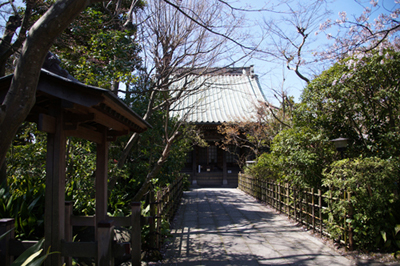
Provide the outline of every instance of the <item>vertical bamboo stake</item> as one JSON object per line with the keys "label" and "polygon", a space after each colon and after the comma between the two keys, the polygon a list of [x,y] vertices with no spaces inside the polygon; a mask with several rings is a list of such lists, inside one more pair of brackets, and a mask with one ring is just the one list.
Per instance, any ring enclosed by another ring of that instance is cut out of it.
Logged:
{"label": "vertical bamboo stake", "polygon": [[269,183],[269,195],[270,205],[273,206],[274,206],[273,195],[273,188],[274,188],[272,183],[270,181]]}
{"label": "vertical bamboo stake", "polygon": [[[353,232],[353,230],[351,222],[350,222],[348,226],[349,228],[349,250],[352,251],[353,251],[354,247]],[[351,201],[351,192],[348,192],[349,209],[348,213],[348,217],[351,221],[353,218],[353,207]]]}
{"label": "vertical bamboo stake", "polygon": [[305,190],[304,192],[305,196],[305,209],[304,207],[305,218],[306,228],[309,229],[310,225],[310,217],[309,213],[310,213],[309,207],[310,209],[309,195],[309,191]]}
{"label": "vertical bamboo stake", "polygon": [[312,221],[313,233],[315,233],[315,208],[314,193],[314,189],[313,187],[311,193],[312,191]]}
{"label": "vertical bamboo stake", "polygon": [[266,181],[267,183],[266,179],[263,183],[263,198],[264,200],[262,201],[266,202],[267,201],[266,190]]}
{"label": "vertical bamboo stake", "polygon": [[279,184],[275,184],[275,200],[276,208],[280,213],[279,204]]}
{"label": "vertical bamboo stake", "polygon": [[320,189],[318,189],[318,196],[319,212],[320,228],[320,235],[322,238],[323,233],[323,229],[322,212],[322,194]]}
{"label": "vertical bamboo stake", "polygon": [[303,196],[303,191],[299,189],[299,215],[300,223],[303,223],[303,198],[304,194]]}
{"label": "vertical bamboo stake", "polygon": [[[348,244],[348,230],[347,221],[346,221],[348,216],[348,212],[344,215],[343,220],[343,224],[344,232],[343,232],[345,244]],[[343,193],[343,201],[347,201],[347,194],[345,190]],[[340,198],[339,199],[340,201]]]}
{"label": "vertical bamboo stake", "polygon": [[286,183],[286,207],[287,205],[286,209],[289,219],[290,217],[290,212],[289,199],[290,195],[289,190],[289,185],[290,184]]}
{"label": "vertical bamboo stake", "polygon": [[276,183],[273,183],[273,198],[274,208],[277,209],[277,202],[276,200],[277,196],[276,198],[277,187]]}
{"label": "vertical bamboo stake", "polygon": [[250,186],[251,195],[255,196],[254,195],[254,179],[252,178],[249,180],[251,181]]}
{"label": "vertical bamboo stake", "polygon": [[277,191],[278,196],[277,194],[278,198],[277,196],[278,202],[278,210],[280,214],[281,212],[282,207],[281,204],[281,185],[282,184],[278,183],[278,188],[277,186],[278,192]]}
{"label": "vertical bamboo stake", "polygon": [[260,201],[261,199],[261,188],[260,183],[261,185],[260,181],[259,177],[258,179],[257,177],[257,196]]}
{"label": "vertical bamboo stake", "polygon": [[296,198],[297,194],[297,191],[295,187],[293,187],[293,192],[294,208],[294,218],[296,222],[297,220],[297,196]]}
{"label": "vertical bamboo stake", "polygon": [[271,198],[270,196],[271,202],[271,204],[274,209],[275,207],[275,184],[271,183],[270,182],[271,191],[270,189]]}

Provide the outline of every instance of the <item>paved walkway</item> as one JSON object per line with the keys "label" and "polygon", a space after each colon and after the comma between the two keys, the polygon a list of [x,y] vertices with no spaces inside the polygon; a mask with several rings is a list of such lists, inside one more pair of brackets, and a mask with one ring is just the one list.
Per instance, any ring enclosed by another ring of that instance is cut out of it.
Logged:
{"label": "paved walkway", "polygon": [[257,202],[249,196],[237,189],[222,189],[198,188],[184,193],[181,205],[176,218],[173,231],[174,239],[168,251],[164,265],[204,265],[208,266],[219,265],[322,265],[353,265],[352,261],[338,254],[318,240],[289,222],[286,216],[277,214],[269,208]]}

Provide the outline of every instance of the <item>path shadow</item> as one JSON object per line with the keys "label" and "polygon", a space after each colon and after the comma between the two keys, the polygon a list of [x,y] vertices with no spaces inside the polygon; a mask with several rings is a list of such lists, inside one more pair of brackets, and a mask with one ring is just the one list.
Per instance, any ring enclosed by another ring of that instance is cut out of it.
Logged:
{"label": "path shadow", "polygon": [[173,231],[174,238],[169,247],[163,265],[287,265],[321,265],[321,254],[325,252],[323,260],[329,265],[351,265],[336,261],[337,254],[324,251],[325,247],[321,244],[312,246],[302,239],[291,240],[292,235],[299,234],[300,229],[289,222],[285,217],[262,205],[254,199],[240,191],[235,189],[205,188],[194,188],[184,193],[181,204],[173,224]]}

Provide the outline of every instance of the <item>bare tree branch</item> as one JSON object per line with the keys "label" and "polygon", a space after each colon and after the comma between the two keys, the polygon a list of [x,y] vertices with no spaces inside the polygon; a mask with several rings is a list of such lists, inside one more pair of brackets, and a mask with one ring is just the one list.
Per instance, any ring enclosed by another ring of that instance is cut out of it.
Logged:
{"label": "bare tree branch", "polygon": [[258,52],[263,54],[274,55],[270,53],[270,52],[258,49],[257,47],[251,47],[247,46],[228,36],[224,34],[222,34],[212,29],[198,20],[194,18],[188,14],[177,5],[168,0],[162,0],[165,2],[174,7],[179,11],[185,16],[201,27],[202,27],[208,31],[213,34],[224,38],[230,41],[245,50],[247,50],[253,52]]}

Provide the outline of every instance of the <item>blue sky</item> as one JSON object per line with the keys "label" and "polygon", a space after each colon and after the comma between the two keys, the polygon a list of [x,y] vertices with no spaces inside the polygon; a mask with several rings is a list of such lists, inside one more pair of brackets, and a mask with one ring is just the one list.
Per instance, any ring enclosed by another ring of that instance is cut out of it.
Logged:
{"label": "blue sky", "polygon": [[[275,104],[279,104],[273,97],[274,93],[269,89],[272,87],[278,89],[282,87],[282,83],[283,77],[285,77],[285,81],[283,85],[284,90],[290,95],[294,96],[297,103],[302,91],[306,84],[306,83],[296,76],[294,72],[290,71],[281,63],[276,64],[264,62],[260,60],[252,59],[244,63],[247,66],[252,64],[255,68],[255,73],[259,75],[260,82],[265,95],[268,100]],[[338,13],[342,11],[346,11],[348,18],[360,15],[364,9],[361,5],[370,6],[370,0],[358,0],[357,2],[353,0],[332,0],[328,7],[332,12],[329,17],[333,20],[339,19]],[[259,8],[263,7],[266,1],[262,0],[240,0],[234,3],[236,7],[249,5],[255,8]],[[325,34],[319,34],[315,39],[313,43],[313,48],[318,47],[322,48],[324,44],[328,42]],[[270,17],[274,15],[260,12],[252,12],[248,14],[248,20],[257,20],[262,21],[262,17],[267,15]],[[395,0],[380,0],[377,4],[392,8]],[[377,16],[382,12],[384,12],[382,8],[373,14]],[[331,29],[332,32],[326,32],[334,34],[335,29]],[[309,1],[303,0],[301,1],[306,3]]]}
{"label": "blue sky", "polygon": [[[290,95],[294,96],[296,102],[298,102],[302,91],[306,84],[291,71],[288,70],[283,63],[268,63],[264,61],[255,59],[250,59],[235,65],[236,66],[245,66],[254,65],[255,72],[259,77],[260,83],[263,90],[264,94],[268,100],[277,105],[278,101],[274,99],[273,93],[270,88],[274,88],[279,90],[282,88]],[[338,13],[341,11],[346,11],[349,18],[351,17],[360,15],[363,11],[363,7],[360,5],[369,6],[370,0],[326,0],[330,2],[328,8],[332,10],[331,18],[334,20],[338,18]],[[250,6],[256,9],[264,7],[266,0],[226,0],[236,7],[240,7],[249,8]],[[252,22],[262,21],[264,17],[273,17],[272,13],[260,12],[249,12],[247,15],[247,21]],[[314,47],[321,47],[328,41],[323,33],[315,37]],[[379,5],[384,5],[390,9],[394,4],[395,0],[378,0]],[[258,27],[254,27],[248,30],[257,35]],[[302,3],[306,4],[310,1],[304,0],[298,0]],[[272,0],[271,3],[279,3],[282,1]],[[377,15],[383,11],[381,10],[374,14]],[[285,81],[282,86],[283,77],[285,77]],[[21,0],[17,0],[18,4]]]}

